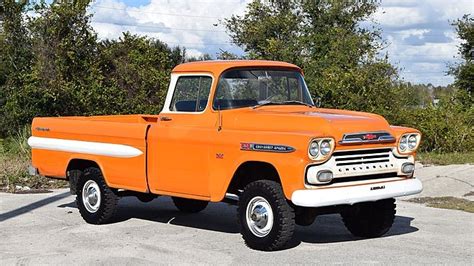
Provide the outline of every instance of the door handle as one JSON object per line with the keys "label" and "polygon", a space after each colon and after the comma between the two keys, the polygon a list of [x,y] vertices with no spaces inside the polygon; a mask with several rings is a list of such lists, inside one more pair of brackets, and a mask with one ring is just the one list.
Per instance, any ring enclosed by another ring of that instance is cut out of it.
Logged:
{"label": "door handle", "polygon": [[170,121],[173,119],[171,117],[163,116],[161,118],[160,116],[160,121]]}

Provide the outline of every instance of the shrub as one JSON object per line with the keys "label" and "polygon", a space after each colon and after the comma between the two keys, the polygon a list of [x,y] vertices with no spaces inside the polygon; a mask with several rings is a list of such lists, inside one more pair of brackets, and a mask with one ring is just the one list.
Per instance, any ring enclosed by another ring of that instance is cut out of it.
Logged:
{"label": "shrub", "polygon": [[423,135],[420,151],[447,152],[465,152],[474,150],[474,107],[467,108],[453,100],[445,101],[438,106],[430,105],[424,108],[408,108],[400,110],[395,119],[395,124],[413,127],[419,129]]}

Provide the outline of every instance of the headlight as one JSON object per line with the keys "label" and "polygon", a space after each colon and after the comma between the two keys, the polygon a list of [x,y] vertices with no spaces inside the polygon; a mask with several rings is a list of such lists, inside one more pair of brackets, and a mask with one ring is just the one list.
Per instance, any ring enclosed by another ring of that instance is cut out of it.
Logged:
{"label": "headlight", "polygon": [[400,140],[399,148],[400,146],[400,151],[404,151],[406,150],[408,145],[407,144],[407,138],[406,136],[402,136],[402,137]]}
{"label": "headlight", "polygon": [[326,155],[330,153],[332,148],[331,147],[330,141],[328,140],[323,140],[320,145],[320,151],[322,155]]}
{"label": "headlight", "polygon": [[413,149],[416,148],[417,144],[417,139],[415,135],[410,135],[408,139],[408,147],[409,149]]}
{"label": "headlight", "polygon": [[317,141],[312,141],[309,148],[309,154],[313,157],[317,157],[319,153],[319,145]]}
{"label": "headlight", "polygon": [[408,133],[410,134],[405,134],[400,137],[398,148],[400,153],[410,153],[416,150],[419,145],[421,137],[420,134],[416,133]]}
{"label": "headlight", "polygon": [[308,149],[308,154],[311,160],[320,161],[324,161],[329,158],[335,146],[334,143],[334,139],[330,138],[321,138],[319,139],[313,139],[310,143]]}

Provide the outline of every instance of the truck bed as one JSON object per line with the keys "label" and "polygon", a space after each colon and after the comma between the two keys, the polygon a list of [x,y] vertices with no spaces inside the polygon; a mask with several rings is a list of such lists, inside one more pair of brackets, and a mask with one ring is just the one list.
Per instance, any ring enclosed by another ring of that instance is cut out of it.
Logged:
{"label": "truck bed", "polygon": [[32,136],[28,141],[32,149],[32,162],[41,175],[65,179],[67,178],[68,167],[75,163],[80,163],[84,160],[97,162],[97,166],[101,168],[103,174],[107,176],[107,182],[110,187],[120,187],[143,192],[147,191],[146,172],[146,136],[149,125],[157,122],[159,116],[147,115],[113,115],[111,116],[69,117],[35,118],[32,124]]}

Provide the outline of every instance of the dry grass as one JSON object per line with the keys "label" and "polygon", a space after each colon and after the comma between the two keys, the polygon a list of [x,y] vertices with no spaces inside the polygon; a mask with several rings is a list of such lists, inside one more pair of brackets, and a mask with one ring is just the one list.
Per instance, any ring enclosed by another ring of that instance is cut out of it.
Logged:
{"label": "dry grass", "polygon": [[474,202],[469,200],[460,198],[452,197],[423,197],[419,198],[414,198],[407,201],[424,204],[430,207],[459,210],[467,212],[474,213]]}
{"label": "dry grass", "polygon": [[425,153],[417,153],[417,160],[424,164],[438,165],[461,164],[474,164],[474,150],[469,152],[461,153],[437,153],[433,152]]}
{"label": "dry grass", "polygon": [[31,159],[31,155],[29,147],[27,144],[27,139],[30,135],[29,128],[24,128],[14,136],[4,140],[0,138],[0,190],[10,192],[17,192],[19,187],[26,187],[30,188],[32,193],[36,190],[41,190],[53,188],[67,187],[67,182],[59,180],[55,180],[39,176],[30,176],[27,169]]}
{"label": "dry grass", "polygon": [[3,191],[10,192],[19,192],[17,188],[22,187],[29,187],[31,191],[48,189],[55,188],[67,187],[67,182],[59,180],[56,180],[40,176],[30,176],[27,171],[27,168],[29,164],[29,159],[18,155],[1,155],[0,160],[0,186]]}

